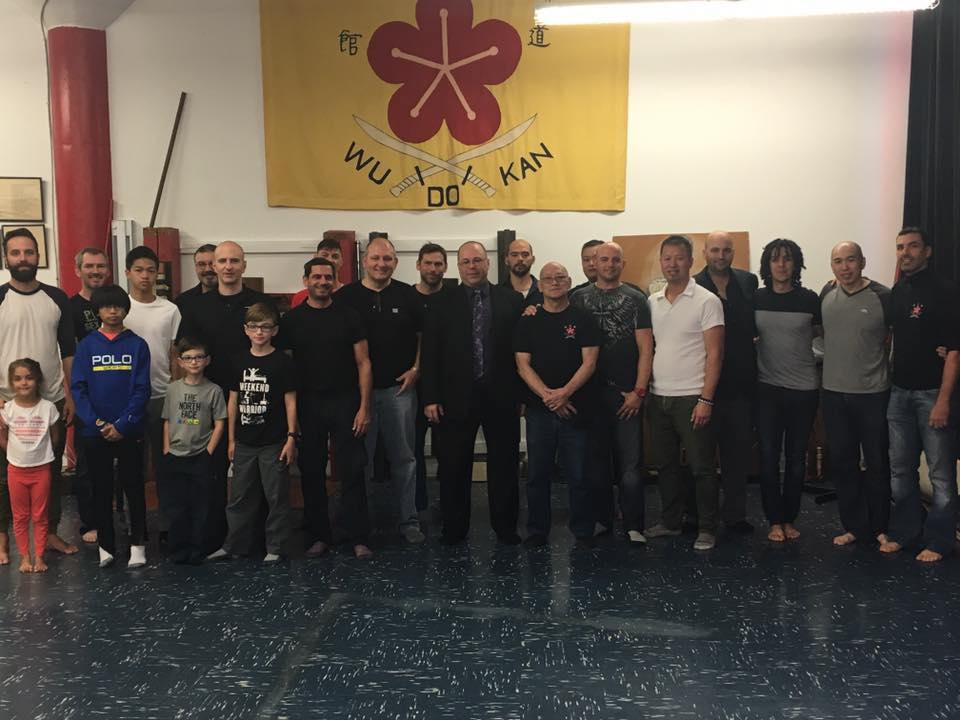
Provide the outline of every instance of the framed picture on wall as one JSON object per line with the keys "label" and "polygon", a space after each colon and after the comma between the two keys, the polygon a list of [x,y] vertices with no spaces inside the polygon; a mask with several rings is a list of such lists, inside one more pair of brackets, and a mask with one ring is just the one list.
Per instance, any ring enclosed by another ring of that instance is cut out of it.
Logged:
{"label": "framed picture on wall", "polygon": [[[45,227],[44,225],[29,224],[23,223],[16,223],[14,224],[3,225],[0,229],[3,235],[12,230],[20,228],[26,228],[33,234],[37,241],[38,247],[39,263],[38,268],[49,268]],[[5,267],[4,257],[0,256],[0,267]]]}
{"label": "framed picture on wall", "polygon": [[42,182],[40,177],[0,177],[0,222],[27,222],[44,223],[42,193]]}

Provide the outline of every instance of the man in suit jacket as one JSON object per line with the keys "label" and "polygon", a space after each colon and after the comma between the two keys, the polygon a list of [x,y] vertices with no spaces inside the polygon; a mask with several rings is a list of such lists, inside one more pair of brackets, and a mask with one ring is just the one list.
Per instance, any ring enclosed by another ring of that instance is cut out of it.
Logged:
{"label": "man in suit jacket", "polygon": [[421,362],[421,388],[424,413],[433,426],[439,474],[444,544],[458,544],[466,538],[470,518],[473,453],[477,429],[482,426],[487,447],[488,469],[487,486],[491,523],[500,543],[517,544],[520,540],[517,531],[519,504],[518,475],[520,430],[518,409],[520,386],[512,345],[514,330],[522,310],[523,297],[511,289],[488,282],[489,260],[482,244],[470,241],[459,247],[457,258],[461,284],[426,317],[422,341]]}
{"label": "man in suit jacket", "polygon": [[721,513],[727,529],[744,534],[752,533],[753,527],[746,519],[746,482],[749,469],[753,439],[752,405],[757,373],[754,339],[757,334],[754,318],[753,299],[759,280],[752,273],[731,267],[734,257],[733,240],[727,232],[716,231],[709,234],[704,249],[705,268],[695,276],[696,283],[720,297],[723,306],[725,326],[724,359],[713,412],[713,424],[717,437],[722,473],[723,504]]}

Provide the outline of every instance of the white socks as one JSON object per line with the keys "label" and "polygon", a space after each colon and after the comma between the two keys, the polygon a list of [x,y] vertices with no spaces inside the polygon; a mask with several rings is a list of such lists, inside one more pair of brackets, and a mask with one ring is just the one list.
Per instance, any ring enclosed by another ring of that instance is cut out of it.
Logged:
{"label": "white socks", "polygon": [[105,550],[104,548],[100,547],[99,550],[99,567],[106,568],[112,565],[114,561],[114,556]]}
{"label": "white socks", "polygon": [[145,545],[131,545],[130,550],[130,558],[127,567],[130,568],[137,568],[142,567],[146,564],[145,549]]}

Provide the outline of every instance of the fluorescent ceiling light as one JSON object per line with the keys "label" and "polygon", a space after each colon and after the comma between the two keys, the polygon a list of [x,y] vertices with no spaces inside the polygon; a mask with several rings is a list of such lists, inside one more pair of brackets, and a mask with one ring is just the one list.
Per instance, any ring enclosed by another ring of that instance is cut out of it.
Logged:
{"label": "fluorescent ceiling light", "polygon": [[807,17],[812,16],[891,12],[906,12],[936,7],[940,0],[640,0],[613,2],[591,2],[587,0],[538,0],[535,6],[536,24],[550,26],[587,24],[692,22],[741,19]]}

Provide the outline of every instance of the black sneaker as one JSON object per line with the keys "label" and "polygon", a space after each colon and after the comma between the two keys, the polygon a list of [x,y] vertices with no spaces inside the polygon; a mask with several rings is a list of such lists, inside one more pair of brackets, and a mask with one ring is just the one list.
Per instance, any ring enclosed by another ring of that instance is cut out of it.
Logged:
{"label": "black sneaker", "polygon": [[749,535],[753,533],[755,528],[752,524],[745,520],[739,520],[739,521],[726,525],[726,529],[737,534],[745,535]]}
{"label": "black sneaker", "polygon": [[505,545],[517,545],[521,543],[521,539],[519,535],[515,532],[509,533],[499,534],[497,537],[498,543]]}
{"label": "black sneaker", "polygon": [[527,536],[527,537],[524,541],[524,545],[531,547],[538,547],[548,545],[548,540],[547,535],[536,533]]}

